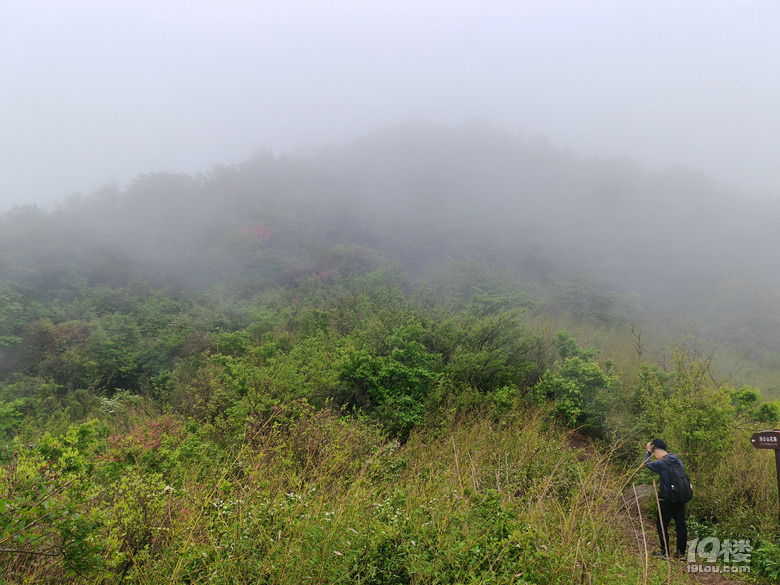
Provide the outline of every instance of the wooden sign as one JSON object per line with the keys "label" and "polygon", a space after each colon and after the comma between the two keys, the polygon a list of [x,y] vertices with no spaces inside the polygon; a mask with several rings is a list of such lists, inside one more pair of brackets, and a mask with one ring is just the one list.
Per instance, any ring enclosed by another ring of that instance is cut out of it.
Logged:
{"label": "wooden sign", "polygon": [[763,431],[755,433],[751,436],[751,442],[754,447],[758,449],[774,449],[775,454],[777,478],[778,490],[778,500],[780,504],[780,430],[773,430],[769,431]]}
{"label": "wooden sign", "polygon": [[780,449],[780,431],[771,430],[773,431],[765,431],[754,433],[751,437],[751,442],[754,447],[760,449]]}

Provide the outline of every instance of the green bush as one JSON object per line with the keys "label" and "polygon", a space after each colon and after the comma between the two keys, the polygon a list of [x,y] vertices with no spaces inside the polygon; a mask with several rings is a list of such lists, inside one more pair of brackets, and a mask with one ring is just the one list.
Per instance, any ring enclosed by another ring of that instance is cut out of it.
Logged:
{"label": "green bush", "polygon": [[565,332],[556,336],[555,343],[564,360],[556,370],[547,370],[535,388],[535,393],[538,398],[552,400],[554,407],[554,413],[561,422],[570,427],[578,427],[592,434],[603,434],[605,430],[606,408],[605,394],[616,382],[616,377],[607,374],[593,358],[594,352],[579,349],[573,339]]}
{"label": "green bush", "polygon": [[765,542],[753,551],[751,561],[751,568],[755,570],[758,575],[774,582],[780,581],[780,545],[773,542]]}

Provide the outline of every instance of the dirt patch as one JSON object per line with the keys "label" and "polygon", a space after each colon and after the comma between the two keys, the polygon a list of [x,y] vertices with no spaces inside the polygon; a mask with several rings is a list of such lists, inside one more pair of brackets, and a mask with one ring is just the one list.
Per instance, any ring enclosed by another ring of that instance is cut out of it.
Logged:
{"label": "dirt patch", "polygon": [[568,447],[573,450],[577,451],[576,458],[581,461],[584,461],[598,455],[598,451],[593,445],[591,440],[586,436],[578,432],[574,431],[566,435],[566,442]]}

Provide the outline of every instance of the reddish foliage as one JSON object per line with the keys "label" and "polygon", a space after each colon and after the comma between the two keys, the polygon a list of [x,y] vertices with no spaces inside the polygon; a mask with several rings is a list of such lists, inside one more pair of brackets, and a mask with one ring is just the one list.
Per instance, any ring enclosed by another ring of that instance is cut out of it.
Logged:
{"label": "reddish foliage", "polygon": [[53,327],[50,332],[50,336],[53,347],[60,347],[67,346],[73,343],[78,343],[87,339],[89,333],[87,327],[83,323],[77,322],[70,322],[68,323],[61,323]]}
{"label": "reddish foliage", "polygon": [[275,234],[274,230],[256,221],[251,221],[240,227],[241,234],[254,237],[262,241],[267,241],[273,238]]}
{"label": "reddish foliage", "polygon": [[165,438],[174,439],[173,443],[177,444],[186,436],[182,423],[178,420],[169,416],[162,416],[158,420],[136,425],[129,435],[116,435],[108,438],[109,448],[113,452],[137,448],[156,452],[161,446]]}
{"label": "reddish foliage", "polygon": [[335,271],[325,270],[316,275],[319,280],[326,283],[332,284],[335,273]]}

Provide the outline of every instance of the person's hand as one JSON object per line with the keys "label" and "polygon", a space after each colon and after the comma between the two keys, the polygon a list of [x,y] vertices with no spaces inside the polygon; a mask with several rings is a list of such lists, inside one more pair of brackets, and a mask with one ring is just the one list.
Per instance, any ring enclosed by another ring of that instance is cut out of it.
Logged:
{"label": "person's hand", "polygon": [[646,451],[650,452],[654,451],[653,450],[652,442],[648,442],[646,446]]}

